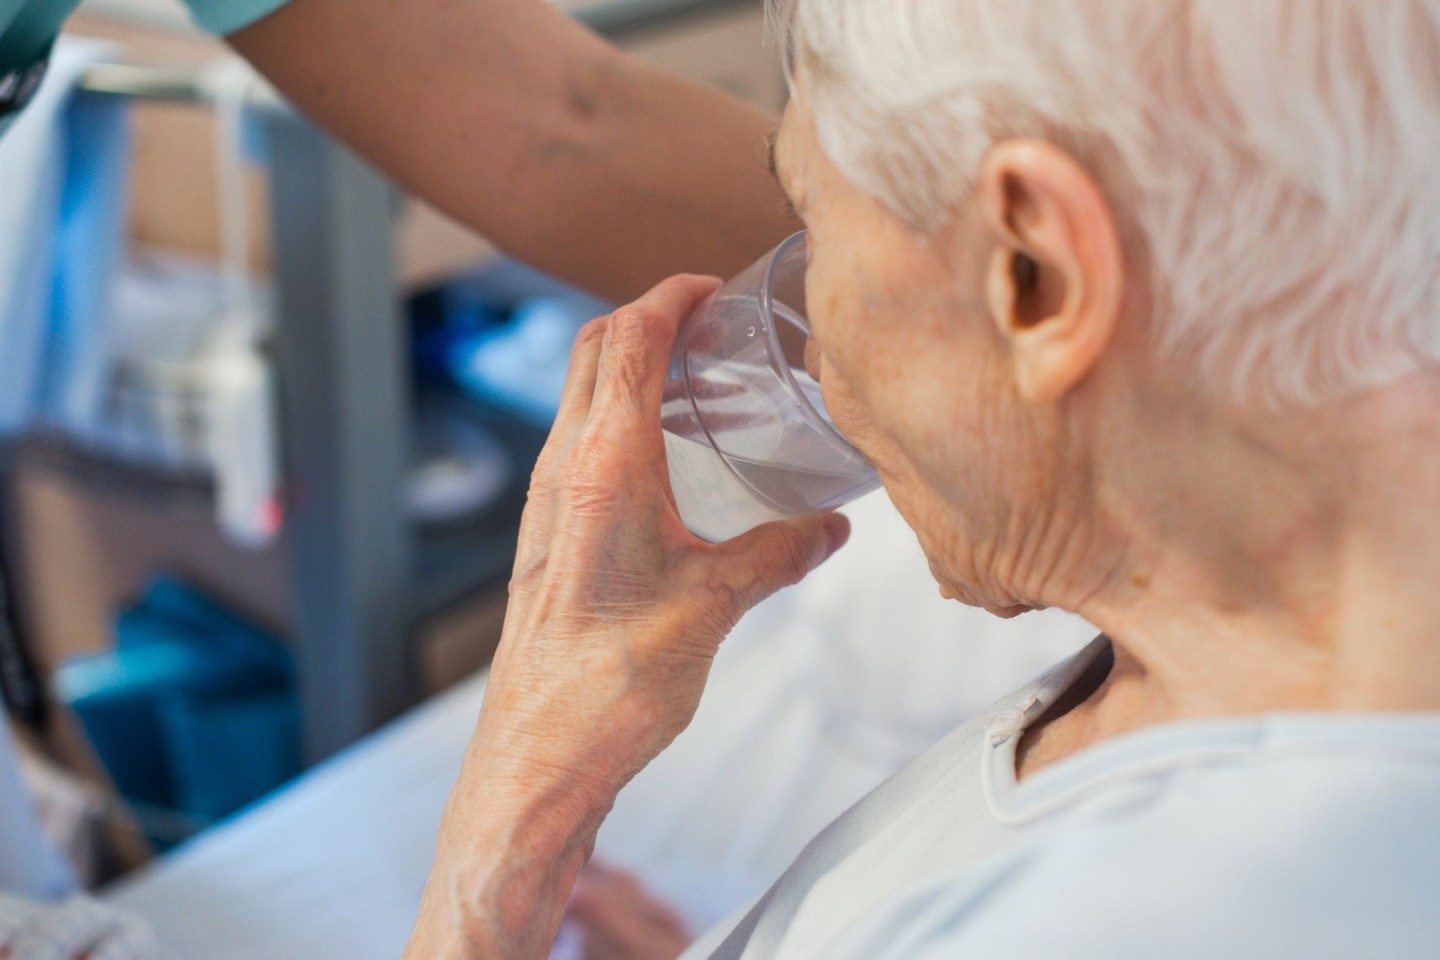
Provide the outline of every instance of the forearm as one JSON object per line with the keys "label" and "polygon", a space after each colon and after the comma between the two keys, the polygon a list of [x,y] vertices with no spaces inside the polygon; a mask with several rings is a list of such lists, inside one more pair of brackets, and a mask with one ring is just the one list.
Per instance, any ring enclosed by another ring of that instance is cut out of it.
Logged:
{"label": "forearm", "polygon": [[578,784],[518,770],[506,775],[503,756],[476,756],[472,745],[472,757],[451,795],[441,827],[436,856],[405,960],[526,960],[547,957],[577,875],[590,856],[597,831],[611,804]]}
{"label": "forearm", "polygon": [[681,271],[731,275],[797,226],[765,169],[764,140],[776,121],[734,98],[640,63],[616,51],[540,0],[295,0],[290,5],[230,39],[296,104],[412,191],[480,231],[515,256],[606,296],[625,300],[662,276]]}
{"label": "forearm", "polygon": [[[492,667],[485,703],[442,817],[435,859],[405,960],[537,960],[548,956],[577,875],[590,857],[599,828],[621,789],[647,757],[657,752],[637,730],[642,723],[632,704],[607,701],[603,717],[542,694],[532,675],[533,659],[516,654],[526,642],[543,638],[579,652],[582,643],[564,632],[545,629],[527,619],[512,601],[501,648]],[[584,671],[594,693],[625,686],[614,666],[595,661]]]}

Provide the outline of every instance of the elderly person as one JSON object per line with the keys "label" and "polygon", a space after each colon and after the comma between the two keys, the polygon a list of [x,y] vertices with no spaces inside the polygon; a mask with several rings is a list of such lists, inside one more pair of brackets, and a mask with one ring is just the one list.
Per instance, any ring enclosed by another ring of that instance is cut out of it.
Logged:
{"label": "elderly person", "polygon": [[[801,0],[790,15],[795,97],[775,145],[778,177],[811,230],[812,362],[836,422],[873,460],[947,596],[1009,616],[1047,605],[1078,611],[1105,631],[1088,649],[949,736],[822,833],[765,897],[690,948],[687,958],[1434,957],[1440,938],[1435,882],[1440,870],[1440,604],[1440,178],[1440,3],[1435,0],[902,0]],[[562,414],[536,475],[501,653],[447,818],[409,957],[542,957],[615,792],[689,721],[716,646],[746,607],[822,562],[847,536],[838,516],[774,524],[714,547],[684,530],[669,496],[657,415],[671,334],[714,281],[680,277],[587,329],[577,345]]]}

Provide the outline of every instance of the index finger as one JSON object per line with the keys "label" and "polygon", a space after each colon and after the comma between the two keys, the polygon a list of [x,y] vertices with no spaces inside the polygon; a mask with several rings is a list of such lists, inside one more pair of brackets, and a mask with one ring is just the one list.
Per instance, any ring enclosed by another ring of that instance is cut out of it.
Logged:
{"label": "index finger", "polygon": [[593,409],[608,411],[616,408],[651,419],[658,416],[669,361],[680,325],[721,284],[717,278],[681,275],[662,282],[638,300],[617,310],[609,317],[602,346]]}

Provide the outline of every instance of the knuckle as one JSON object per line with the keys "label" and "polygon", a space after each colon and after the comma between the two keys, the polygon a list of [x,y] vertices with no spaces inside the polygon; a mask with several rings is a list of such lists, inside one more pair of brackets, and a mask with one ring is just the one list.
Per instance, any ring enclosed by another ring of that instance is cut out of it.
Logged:
{"label": "knuckle", "polygon": [[777,562],[776,569],[783,584],[789,586],[800,582],[810,571],[810,553],[807,543],[801,535],[788,529],[776,540]]}
{"label": "knuckle", "polygon": [[557,466],[555,453],[548,445],[540,453],[530,473],[527,498],[533,501],[546,493],[550,488]]}
{"label": "knuckle", "polygon": [[566,486],[563,499],[570,514],[586,518],[612,515],[616,511],[618,499],[614,490],[602,484],[590,483],[575,483]]}
{"label": "knuckle", "polygon": [[568,480],[587,481],[608,473],[610,463],[613,458],[616,446],[603,432],[603,418],[597,418],[597,422],[579,436],[574,443],[563,469],[564,477]]}
{"label": "knuckle", "polygon": [[596,346],[603,341],[608,325],[608,318],[603,316],[592,319],[584,324],[577,333],[573,345],[573,352],[578,353],[587,348]]}
{"label": "knuckle", "polygon": [[606,377],[617,398],[637,404],[646,394],[646,388],[657,375],[668,351],[671,324],[663,312],[649,304],[637,303],[623,307],[610,317],[603,360]]}
{"label": "knuckle", "polygon": [[609,325],[613,339],[618,345],[633,342],[643,345],[655,335],[669,326],[669,320],[663,312],[653,305],[642,302],[637,302],[619,308],[611,315]]}
{"label": "knuckle", "polygon": [[753,604],[748,592],[734,585],[711,584],[693,594],[686,609],[686,635],[688,639],[716,642],[727,636]]}
{"label": "knuckle", "polygon": [[610,382],[613,395],[633,407],[638,406],[643,395],[646,378],[644,370],[637,363],[618,363],[610,368]]}
{"label": "knuckle", "polygon": [[701,600],[697,617],[709,629],[724,635],[744,614],[777,588],[771,563],[766,562],[769,558],[750,552],[731,554],[725,557],[706,579],[703,590],[696,593]]}
{"label": "knuckle", "polygon": [[517,562],[507,583],[507,595],[513,599],[519,599],[530,595],[534,590],[534,585],[542,579],[547,567],[547,563],[544,557]]}
{"label": "knuckle", "polygon": [[618,507],[618,500],[610,489],[594,484],[574,484],[564,491],[564,503],[569,514],[582,520],[594,520],[601,517],[611,517]]}
{"label": "knuckle", "polygon": [[608,512],[616,506],[622,487],[611,464],[610,446],[596,439],[588,438],[578,442],[565,468],[564,475],[557,492],[560,500],[568,509],[586,514]]}

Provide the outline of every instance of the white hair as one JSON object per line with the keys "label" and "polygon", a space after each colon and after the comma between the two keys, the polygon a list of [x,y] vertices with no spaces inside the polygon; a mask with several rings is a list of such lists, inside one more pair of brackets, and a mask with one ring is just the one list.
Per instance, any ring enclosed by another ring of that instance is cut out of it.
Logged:
{"label": "white hair", "polygon": [[848,179],[922,232],[939,228],[965,198],[989,146],[1007,136],[1040,136],[1062,145],[1095,175],[1140,251],[1155,307],[1151,330],[1158,350],[1239,399],[1315,403],[1383,383],[1440,361],[1440,0],[788,0],[773,0],[813,113],[822,149]]}

